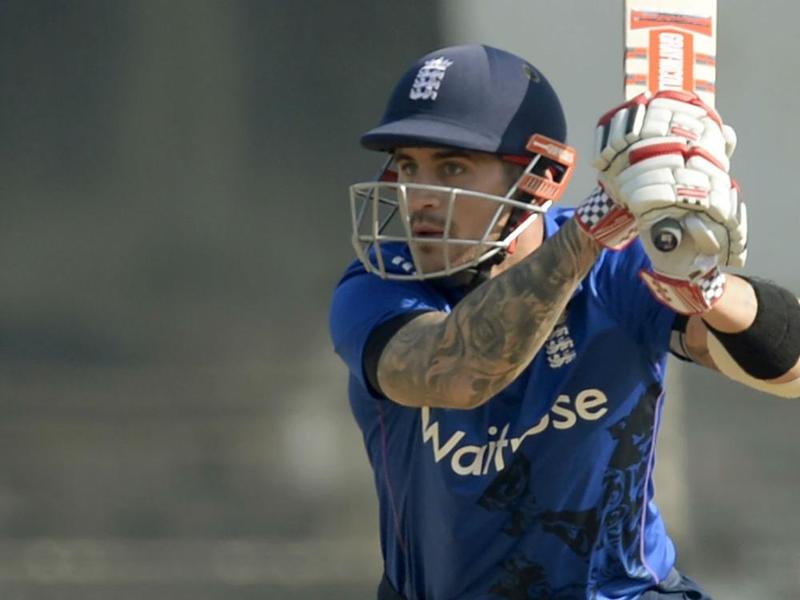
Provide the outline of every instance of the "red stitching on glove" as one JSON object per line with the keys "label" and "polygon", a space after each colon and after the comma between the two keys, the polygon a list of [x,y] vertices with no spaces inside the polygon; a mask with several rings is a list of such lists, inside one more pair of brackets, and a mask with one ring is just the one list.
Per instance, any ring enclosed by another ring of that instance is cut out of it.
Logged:
{"label": "red stitching on glove", "polygon": [[670,154],[682,154],[685,164],[691,157],[698,156],[704,158],[723,171],[726,171],[724,165],[717,160],[712,154],[703,148],[696,146],[692,147],[680,142],[667,142],[659,144],[654,144],[632,150],[629,154],[629,163],[632,165],[650,158]]}
{"label": "red stitching on glove", "polygon": [[681,154],[685,157],[685,152],[687,148],[686,144],[679,142],[666,142],[664,143],[654,144],[629,151],[629,163],[632,165],[650,158],[670,154]]}

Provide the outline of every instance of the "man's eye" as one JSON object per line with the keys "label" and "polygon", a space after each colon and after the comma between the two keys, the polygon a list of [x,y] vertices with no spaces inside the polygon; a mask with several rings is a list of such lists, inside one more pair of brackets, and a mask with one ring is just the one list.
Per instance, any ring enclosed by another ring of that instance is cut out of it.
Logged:
{"label": "man's eye", "polygon": [[412,176],[416,174],[417,170],[417,166],[413,163],[400,163],[398,167],[399,172],[407,176]]}
{"label": "man's eye", "polygon": [[464,173],[465,169],[461,164],[457,163],[445,163],[442,168],[445,175],[451,177],[460,175]]}

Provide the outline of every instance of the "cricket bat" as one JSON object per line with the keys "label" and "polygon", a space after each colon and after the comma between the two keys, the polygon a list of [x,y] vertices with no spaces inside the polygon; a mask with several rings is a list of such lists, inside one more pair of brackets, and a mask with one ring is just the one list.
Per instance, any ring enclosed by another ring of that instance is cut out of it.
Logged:
{"label": "cricket bat", "polygon": [[[653,93],[663,90],[684,90],[694,92],[711,107],[715,106],[716,73],[717,0],[625,0],[624,92],[626,101],[648,90]],[[651,228],[652,241],[657,248],[667,253],[679,245],[683,233],[680,223],[673,219],[663,219]]]}
{"label": "cricket bat", "polygon": [[717,0],[625,0],[625,53],[624,57],[625,93],[626,101],[647,90],[654,92],[661,90],[685,90],[697,93],[705,102],[713,107],[715,102],[717,20]]}

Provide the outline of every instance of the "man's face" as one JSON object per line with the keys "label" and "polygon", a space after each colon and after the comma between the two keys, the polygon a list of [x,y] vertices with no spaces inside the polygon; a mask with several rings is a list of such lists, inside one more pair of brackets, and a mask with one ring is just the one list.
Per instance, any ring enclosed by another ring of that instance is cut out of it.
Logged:
{"label": "man's face", "polygon": [[[394,154],[399,182],[435,185],[463,189],[504,197],[513,183],[503,162],[498,157],[485,153],[442,148],[398,148]],[[412,231],[415,237],[441,238],[444,233],[449,201],[449,193],[428,190],[408,189],[408,205]],[[498,203],[459,192],[455,200],[449,238],[478,240],[482,238],[498,209]],[[415,243],[413,247],[425,272],[437,271],[446,268],[445,253],[449,254],[451,268],[457,266],[486,251],[486,247],[431,242],[427,243]],[[509,212],[505,211],[492,230],[490,240],[498,239]]]}

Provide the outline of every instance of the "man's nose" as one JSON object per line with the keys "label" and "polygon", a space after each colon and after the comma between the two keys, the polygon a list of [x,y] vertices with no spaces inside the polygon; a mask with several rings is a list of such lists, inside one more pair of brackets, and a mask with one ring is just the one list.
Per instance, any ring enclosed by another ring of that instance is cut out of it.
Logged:
{"label": "man's nose", "polygon": [[437,209],[441,207],[445,201],[446,197],[446,193],[436,190],[427,188],[423,186],[419,187],[409,186],[406,191],[409,211],[413,213],[426,209]]}

